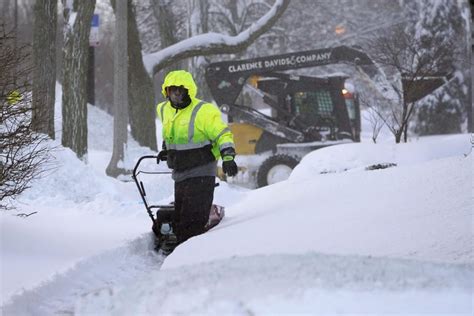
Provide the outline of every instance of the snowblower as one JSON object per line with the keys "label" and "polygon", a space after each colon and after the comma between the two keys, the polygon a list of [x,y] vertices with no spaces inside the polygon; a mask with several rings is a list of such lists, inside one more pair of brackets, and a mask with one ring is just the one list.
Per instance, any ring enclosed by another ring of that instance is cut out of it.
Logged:
{"label": "snowblower", "polygon": [[[149,204],[147,200],[147,196],[144,184],[138,176],[141,174],[160,174],[171,175],[171,171],[148,171],[140,169],[140,164],[145,160],[152,160],[158,164],[159,164],[160,160],[157,155],[146,155],[139,158],[133,170],[132,177],[136,184],[140,195],[141,196],[147,212],[152,221],[152,228],[155,238],[155,250],[166,255],[170,254],[177,245],[177,238],[173,231],[174,210],[175,212],[174,201],[168,204],[158,205]],[[205,231],[209,230],[221,222],[225,214],[225,210],[223,206],[213,204],[211,207],[208,221],[205,226]]]}

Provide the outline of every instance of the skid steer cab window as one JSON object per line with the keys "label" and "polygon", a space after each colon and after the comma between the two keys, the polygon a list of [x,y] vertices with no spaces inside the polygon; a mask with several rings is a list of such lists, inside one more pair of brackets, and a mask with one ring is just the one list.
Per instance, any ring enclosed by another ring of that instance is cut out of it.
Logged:
{"label": "skid steer cab window", "polygon": [[308,122],[316,122],[322,118],[333,118],[333,109],[334,109],[332,100],[331,95],[329,91],[321,90],[322,91],[303,92],[299,92],[295,93],[294,104],[296,113],[300,115],[301,118]]}

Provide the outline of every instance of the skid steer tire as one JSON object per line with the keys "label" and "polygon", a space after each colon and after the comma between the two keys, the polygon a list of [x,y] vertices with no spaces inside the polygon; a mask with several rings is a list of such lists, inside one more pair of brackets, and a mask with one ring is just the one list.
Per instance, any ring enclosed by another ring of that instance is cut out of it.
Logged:
{"label": "skid steer tire", "polygon": [[257,175],[257,183],[258,187],[262,187],[278,182],[282,181],[287,179],[289,175],[294,168],[299,162],[298,160],[290,156],[286,155],[274,155],[265,160],[259,168]]}

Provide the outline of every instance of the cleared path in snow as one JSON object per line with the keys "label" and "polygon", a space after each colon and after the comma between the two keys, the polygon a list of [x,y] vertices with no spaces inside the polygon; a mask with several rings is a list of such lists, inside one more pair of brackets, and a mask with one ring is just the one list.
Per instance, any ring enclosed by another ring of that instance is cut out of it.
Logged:
{"label": "cleared path in snow", "polygon": [[3,315],[49,315],[58,314],[91,315],[113,315],[214,314],[261,315],[279,313],[333,313],[337,312],[366,313],[411,313],[464,314],[469,315],[472,311],[472,288],[473,270],[470,264],[443,264],[362,256],[338,256],[313,253],[302,255],[261,255],[246,257],[238,257],[173,269],[159,270],[164,258],[153,252],[151,239],[148,234],[122,247],[84,261],[71,270],[48,283],[14,298],[3,310]]}
{"label": "cleared path in snow", "polygon": [[[60,314],[73,315],[76,303],[83,297],[92,296],[101,296],[104,291],[136,282],[141,278],[147,278],[148,274],[160,268],[164,260],[164,256],[157,254],[153,249],[153,240],[151,233],[134,240],[121,247],[105,252],[82,261],[66,272],[57,276],[40,286],[15,296],[1,309],[2,315],[51,315]],[[34,261],[31,266],[34,268]]]}

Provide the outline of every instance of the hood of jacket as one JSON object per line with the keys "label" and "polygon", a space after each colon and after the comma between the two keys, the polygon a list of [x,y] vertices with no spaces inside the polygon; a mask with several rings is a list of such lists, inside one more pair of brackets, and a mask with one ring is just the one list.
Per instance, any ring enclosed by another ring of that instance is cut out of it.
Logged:
{"label": "hood of jacket", "polygon": [[189,95],[193,100],[196,96],[197,92],[197,87],[191,74],[184,70],[175,70],[177,71],[172,71],[167,74],[164,80],[162,87],[162,94],[166,99],[166,88],[172,86],[182,86],[188,90]]}

